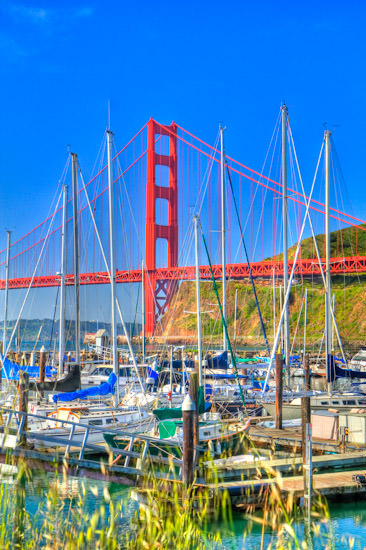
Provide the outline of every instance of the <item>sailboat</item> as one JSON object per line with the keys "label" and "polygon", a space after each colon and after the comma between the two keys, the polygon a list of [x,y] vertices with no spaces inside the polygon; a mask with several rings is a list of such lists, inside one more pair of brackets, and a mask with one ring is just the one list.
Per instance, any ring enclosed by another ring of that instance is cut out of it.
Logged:
{"label": "sailboat", "polygon": [[[348,391],[342,392],[338,391],[334,392],[334,381],[338,378],[348,378],[352,379],[357,378],[366,379],[366,371],[350,369],[339,366],[339,361],[336,361],[331,351],[331,325],[332,319],[340,345],[343,357],[344,359],[344,354],[333,310],[331,304],[330,247],[329,209],[330,207],[330,131],[325,130],[325,179],[326,195],[325,208],[326,258],[325,281],[325,344],[326,366],[326,377],[328,385],[328,394],[322,393],[315,394],[310,397],[310,406],[312,411],[332,409],[336,411],[348,412],[352,409],[366,406],[366,396],[359,391]],[[290,402],[283,405],[282,412],[283,419],[287,420],[301,417],[301,398],[297,397]],[[267,403],[263,402],[263,406],[270,415],[274,415],[275,411],[275,407],[273,403]],[[315,241],[318,258],[319,252]],[[294,257],[297,258],[297,251]]]}
{"label": "sailboat", "polygon": [[[213,456],[220,456],[225,452],[232,455],[242,452],[245,446],[245,437],[250,425],[250,418],[245,422],[227,423],[223,422],[219,413],[213,413],[207,412],[212,404],[205,402],[203,389],[201,386],[198,391],[199,437],[199,449],[200,455],[209,453]],[[167,408],[154,409],[153,413],[157,422],[150,433],[149,455],[154,456],[159,455],[167,458],[171,457],[182,458],[183,432],[182,408]],[[126,437],[105,432],[104,439],[112,453],[119,458],[118,449],[125,449],[129,442]],[[140,450],[142,442],[135,437],[132,450]]]}

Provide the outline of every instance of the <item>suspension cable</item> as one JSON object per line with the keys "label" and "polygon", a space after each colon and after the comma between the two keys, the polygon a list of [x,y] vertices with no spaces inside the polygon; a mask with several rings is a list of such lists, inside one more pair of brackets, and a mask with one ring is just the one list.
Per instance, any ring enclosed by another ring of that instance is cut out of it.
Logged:
{"label": "suspension cable", "polygon": [[241,240],[245,254],[246,262],[248,267],[250,279],[255,300],[259,318],[264,339],[268,354],[270,357],[270,350],[267,336],[261,312],[259,304],[255,285],[250,262],[249,260],[248,253],[245,241],[237,204],[232,182],[231,176],[228,164],[226,162],[226,166],[229,179],[230,187],[233,198],[235,210],[238,221],[240,233]]}
{"label": "suspension cable", "polygon": [[201,224],[200,219],[198,219],[205,250],[209,264],[213,288],[218,304],[221,317],[222,324],[224,329],[230,352],[234,373],[239,389],[240,395],[245,413],[247,414],[244,395],[242,389],[237,369],[236,362],[228,332],[227,325],[223,312],[221,303],[216,282],[213,272],[210,256],[208,250],[206,241]]}

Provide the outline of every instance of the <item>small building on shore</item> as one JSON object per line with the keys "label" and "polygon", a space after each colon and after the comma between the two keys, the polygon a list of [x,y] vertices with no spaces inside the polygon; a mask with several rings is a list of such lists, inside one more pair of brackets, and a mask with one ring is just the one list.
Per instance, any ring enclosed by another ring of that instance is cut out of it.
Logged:
{"label": "small building on shore", "polygon": [[111,337],[106,329],[100,329],[95,333],[86,333],[83,341],[84,345],[89,344],[95,346],[97,353],[102,353],[104,349],[110,346]]}

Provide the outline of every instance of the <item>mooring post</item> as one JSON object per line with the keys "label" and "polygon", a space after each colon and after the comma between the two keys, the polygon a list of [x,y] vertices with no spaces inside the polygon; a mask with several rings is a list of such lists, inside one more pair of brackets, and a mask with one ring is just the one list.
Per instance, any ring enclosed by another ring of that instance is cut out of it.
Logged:
{"label": "mooring post", "polygon": [[[22,432],[26,432],[27,426],[28,401],[29,387],[29,374],[23,371],[19,371],[19,384],[18,388],[19,392],[19,412],[24,413],[20,419],[20,427],[22,430]],[[20,446],[24,446],[26,443],[26,434],[22,433],[20,436],[19,443]]]}
{"label": "mooring post", "polygon": [[305,391],[307,392],[311,391],[310,371],[310,367],[309,356],[308,354],[305,355],[304,368],[304,381]]}
{"label": "mooring post", "polygon": [[302,419],[302,446],[303,464],[307,463],[306,462],[306,427],[311,421],[311,406],[310,397],[308,394],[311,390],[310,374],[309,357],[308,353],[305,357],[304,366],[304,388],[306,395],[302,399],[301,403]]}
{"label": "mooring post", "polygon": [[311,517],[312,495],[312,424],[307,422],[305,429],[305,462],[303,466],[304,486],[304,496],[305,518],[305,529],[307,537],[311,535]]}
{"label": "mooring post", "polygon": [[303,463],[305,466],[306,460],[306,427],[311,421],[310,396],[306,395],[306,396],[301,398],[301,402],[302,424],[302,449]]}
{"label": "mooring post", "polygon": [[193,441],[194,447],[197,447],[199,443],[199,433],[198,410],[198,397],[199,379],[199,375],[196,371],[195,373],[191,373],[190,377],[189,390],[189,394],[195,405],[196,409],[194,412],[193,429]]}
{"label": "mooring post", "polygon": [[40,351],[39,366],[39,382],[42,383],[45,381],[45,375],[46,357],[46,351],[44,347],[45,346],[42,346]]}
{"label": "mooring post", "polygon": [[282,354],[278,353],[276,355],[276,385],[275,408],[275,429],[282,429],[282,412],[283,390],[283,358]]}
{"label": "mooring post", "polygon": [[182,481],[187,485],[191,485],[194,478],[194,445],[193,441],[194,419],[196,408],[195,404],[189,394],[187,394],[182,404],[183,420],[183,454]]}

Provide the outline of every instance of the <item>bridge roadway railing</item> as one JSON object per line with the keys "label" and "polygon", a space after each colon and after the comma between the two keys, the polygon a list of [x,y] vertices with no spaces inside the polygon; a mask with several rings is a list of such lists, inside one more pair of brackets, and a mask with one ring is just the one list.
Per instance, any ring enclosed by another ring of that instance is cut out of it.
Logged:
{"label": "bridge roadway railing", "polygon": [[[366,256],[354,256],[352,257],[340,257],[331,259],[331,274],[339,274],[366,273]],[[149,278],[159,280],[193,280],[195,276],[195,266],[181,266],[169,268],[159,268],[148,271]],[[46,275],[35,277],[32,282],[31,277],[23,277],[9,279],[9,289],[28,288],[31,283],[33,288],[59,286],[61,282],[60,275]],[[254,277],[268,278],[274,275],[283,277],[283,261],[270,261],[255,262],[251,263],[251,269]],[[295,275],[311,276],[321,276],[321,271],[317,259],[299,259],[295,269]],[[107,272],[80,273],[80,284],[84,285],[103,284],[109,284],[109,277]],[[249,277],[249,269],[246,263],[226,264],[226,274],[229,279],[245,279]],[[116,271],[116,283],[126,283],[141,282],[141,269],[134,270]],[[199,267],[201,279],[211,279],[211,273],[208,264]],[[222,278],[222,265],[213,265],[213,271],[215,278]],[[71,274],[66,276],[66,285],[74,285],[74,276]],[[0,289],[5,289],[5,280],[0,280]],[[292,268],[293,262],[289,261],[289,272]],[[325,264],[325,259],[321,259],[324,270]]]}

